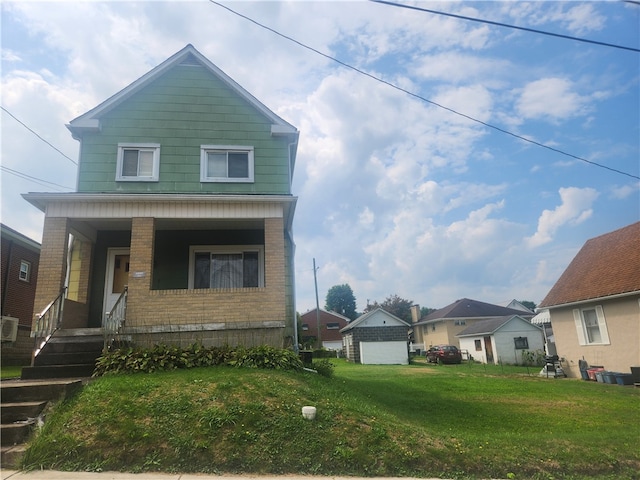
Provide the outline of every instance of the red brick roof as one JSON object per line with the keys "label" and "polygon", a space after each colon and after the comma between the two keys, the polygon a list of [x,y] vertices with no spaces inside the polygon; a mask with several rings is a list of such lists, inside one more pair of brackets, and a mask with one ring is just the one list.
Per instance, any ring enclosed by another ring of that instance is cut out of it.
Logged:
{"label": "red brick roof", "polygon": [[548,307],[632,292],[640,290],[640,221],[620,229],[591,239],[587,241],[538,307]]}

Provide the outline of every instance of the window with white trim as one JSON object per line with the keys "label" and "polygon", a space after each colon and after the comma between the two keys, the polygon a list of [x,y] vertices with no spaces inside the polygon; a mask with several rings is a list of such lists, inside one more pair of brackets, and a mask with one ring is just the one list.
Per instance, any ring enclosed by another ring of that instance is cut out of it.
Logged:
{"label": "window with white trim", "polygon": [[21,260],[19,274],[19,279],[26,282],[29,282],[30,278],[31,267],[31,263],[25,260]]}
{"label": "window with white trim", "polygon": [[264,248],[260,246],[253,246],[195,246],[190,248],[189,289],[206,289],[255,288],[264,286]]}
{"label": "window with white trim", "polygon": [[329,329],[338,329],[340,328],[340,324],[337,322],[329,322],[326,324],[326,328]]}
{"label": "window with white trim", "polygon": [[603,307],[599,305],[594,307],[582,309],[574,309],[573,313],[578,339],[580,345],[606,345],[610,344]]}
{"label": "window with white trim", "polygon": [[160,144],[150,143],[118,143],[117,170],[116,181],[158,181],[159,175]]}
{"label": "window with white trim", "polygon": [[240,182],[249,183],[254,181],[254,151],[253,147],[241,146],[227,146],[201,145],[201,182]]}

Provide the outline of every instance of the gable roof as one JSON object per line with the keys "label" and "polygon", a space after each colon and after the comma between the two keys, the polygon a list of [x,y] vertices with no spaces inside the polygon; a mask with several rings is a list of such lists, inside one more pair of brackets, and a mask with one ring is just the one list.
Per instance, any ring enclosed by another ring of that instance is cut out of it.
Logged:
{"label": "gable roof", "polygon": [[[320,312],[337,318],[338,319],[345,321],[348,323],[351,321],[349,318],[338,313],[333,311],[328,311],[324,309],[320,308],[319,310]],[[317,309],[313,308],[301,315],[301,317],[303,317],[307,316],[312,313],[316,314],[315,313]]]}
{"label": "gable roof", "polygon": [[[514,320],[524,322],[529,325],[531,325],[530,323],[519,315],[508,315],[479,321],[468,327],[455,336],[459,337],[481,335],[491,335],[495,333],[508,323]],[[541,327],[534,326],[534,328],[538,329]]]}
{"label": "gable roof", "polygon": [[[459,318],[475,318],[473,317],[485,318],[498,317],[510,315],[514,315],[529,316],[526,312],[514,309],[470,299],[464,298],[433,312],[422,318],[415,325],[419,325],[431,322]],[[533,316],[533,311],[530,315]]]}
{"label": "gable roof", "polygon": [[95,131],[100,129],[100,117],[132,96],[171,69],[179,65],[197,65],[202,66],[242,97],[272,122],[271,135],[292,135],[297,137],[298,133],[296,128],[278,116],[206,58],[190,44],[120,91],[89,111],[71,121],[67,126],[77,140],[85,130]]}
{"label": "gable roof", "polygon": [[356,319],[350,322],[351,323],[339,331],[345,332],[350,330],[358,326],[374,315],[385,315],[398,326],[406,326],[408,329],[410,326],[408,323],[394,315],[379,307],[373,310],[362,315]]}
{"label": "gable roof", "polygon": [[541,303],[540,307],[550,307],[635,292],[640,292],[640,221],[620,229],[588,240],[577,254]]}
{"label": "gable roof", "polygon": [[4,224],[0,224],[0,233],[2,237],[8,239],[6,240],[15,241],[19,243],[25,248],[37,253],[40,253],[41,249],[41,244],[35,241],[23,234],[11,228]]}

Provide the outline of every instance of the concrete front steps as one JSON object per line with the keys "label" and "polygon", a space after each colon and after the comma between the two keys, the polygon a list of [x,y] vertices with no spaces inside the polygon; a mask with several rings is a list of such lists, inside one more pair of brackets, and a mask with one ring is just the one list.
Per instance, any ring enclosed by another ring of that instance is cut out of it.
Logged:
{"label": "concrete front steps", "polygon": [[33,366],[23,368],[21,376],[22,380],[49,378],[91,377],[95,366],[95,361],[101,355],[104,344],[102,329],[98,328],[77,328],[75,329],[61,329],[56,331],[42,350],[36,357]]}
{"label": "concrete front steps", "polygon": [[61,401],[79,391],[83,384],[83,379],[56,379],[54,380],[4,380],[0,382],[0,437],[1,441],[0,452],[0,463],[3,469],[17,468],[25,450],[25,444],[36,425],[43,424],[45,409],[50,402]]}

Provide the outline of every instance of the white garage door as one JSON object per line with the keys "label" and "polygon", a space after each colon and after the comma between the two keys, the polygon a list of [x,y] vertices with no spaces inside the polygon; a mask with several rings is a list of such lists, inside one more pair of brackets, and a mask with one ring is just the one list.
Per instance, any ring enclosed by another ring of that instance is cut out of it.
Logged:
{"label": "white garage door", "polygon": [[403,341],[390,342],[360,342],[360,357],[362,364],[408,364],[407,342]]}

